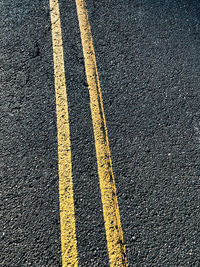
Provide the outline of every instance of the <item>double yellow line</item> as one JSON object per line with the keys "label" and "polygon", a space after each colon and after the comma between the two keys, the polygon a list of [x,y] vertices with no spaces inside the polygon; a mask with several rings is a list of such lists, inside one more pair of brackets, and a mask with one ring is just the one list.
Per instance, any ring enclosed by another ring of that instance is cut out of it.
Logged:
{"label": "double yellow line", "polygon": [[[85,62],[85,68],[90,98],[90,102],[95,142],[98,171],[105,226],[110,266],[128,266],[127,262],[122,230],[114,177],[112,167],[111,155],[110,150],[105,117],[102,97],[97,68],[96,61],[91,32],[85,0],[76,0],[77,13],[81,35],[82,45]],[[59,186],[60,208],[62,263],[63,266],[78,266],[78,260],[77,245],[75,227],[75,217],[73,191],[71,154],[69,120],[66,87],[64,62],[61,27],[58,0],[50,0],[50,9],[52,29],[53,54],[54,62],[55,89],[57,113],[58,162],[59,170]]]}

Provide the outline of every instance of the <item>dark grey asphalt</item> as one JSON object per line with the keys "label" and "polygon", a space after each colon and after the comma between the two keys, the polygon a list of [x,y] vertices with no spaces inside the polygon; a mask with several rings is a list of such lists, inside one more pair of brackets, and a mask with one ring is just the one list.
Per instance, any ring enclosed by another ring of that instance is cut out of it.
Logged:
{"label": "dark grey asphalt", "polygon": [[[199,196],[200,192],[200,2],[196,0],[126,0],[86,0],[91,24],[106,116],[122,224],[123,228],[129,266],[169,266],[200,267],[200,240],[199,236],[200,206]],[[2,244],[0,266],[7,267],[36,266],[61,266],[60,247],[56,123],[50,19],[48,1],[30,0],[0,0],[0,57],[1,137],[2,143],[1,150],[2,218]],[[60,0],[61,16],[68,96],[72,147],[72,156],[78,248],[80,266],[108,266],[108,260],[98,180],[88,92],[85,76],[84,63],[74,0]]]}

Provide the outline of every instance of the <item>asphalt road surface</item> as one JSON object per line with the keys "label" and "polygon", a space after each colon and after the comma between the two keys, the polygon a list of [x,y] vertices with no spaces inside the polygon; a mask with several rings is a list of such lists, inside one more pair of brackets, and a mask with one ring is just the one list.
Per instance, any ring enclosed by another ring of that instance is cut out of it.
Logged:
{"label": "asphalt road surface", "polygon": [[[129,266],[161,266],[200,267],[200,262],[200,116],[200,0],[100,0],[86,0],[101,87],[119,208],[127,261]],[[2,225],[0,266],[5,267],[35,266],[33,267],[62,266],[61,251],[61,234],[59,200],[59,180],[56,103],[50,6],[48,0],[0,0],[0,77],[1,115],[1,186],[2,206],[1,221]],[[74,201],[78,258],[79,266],[109,266],[109,258],[101,197],[89,94],[86,78],[80,31],[75,0],[59,0],[68,102],[71,147]]]}

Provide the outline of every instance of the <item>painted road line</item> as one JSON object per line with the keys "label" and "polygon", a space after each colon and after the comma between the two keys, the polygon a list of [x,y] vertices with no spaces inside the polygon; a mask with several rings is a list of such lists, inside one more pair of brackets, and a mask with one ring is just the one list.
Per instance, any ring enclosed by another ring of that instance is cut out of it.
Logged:
{"label": "painted road line", "polygon": [[95,142],[98,171],[101,193],[101,197],[103,209],[107,242],[108,251],[110,263],[111,266],[128,266],[123,238],[123,233],[120,220],[120,216],[117,197],[114,177],[112,167],[111,156],[108,137],[105,117],[103,105],[102,96],[98,74],[94,49],[93,44],[91,31],[86,5],[84,0],[76,0],[76,4],[82,42],[83,51],[85,62],[85,68],[89,91],[91,111],[92,117]]}
{"label": "painted road line", "polygon": [[62,266],[78,266],[77,244],[76,240],[75,223],[75,213],[74,208],[73,187],[72,174],[71,151],[70,135],[69,122],[68,107],[66,87],[65,74],[63,50],[60,17],[58,0],[50,0],[50,9],[52,32],[53,53],[54,67],[55,90],[56,100],[57,122],[58,155],[59,188],[60,212],[61,238]]}

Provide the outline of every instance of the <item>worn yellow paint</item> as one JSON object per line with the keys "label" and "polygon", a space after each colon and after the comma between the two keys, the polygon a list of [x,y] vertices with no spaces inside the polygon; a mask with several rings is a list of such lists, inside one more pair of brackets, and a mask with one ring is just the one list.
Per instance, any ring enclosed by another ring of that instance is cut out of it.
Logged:
{"label": "worn yellow paint", "polygon": [[61,234],[62,266],[78,266],[78,261],[75,226],[75,217],[73,193],[72,168],[71,157],[70,131],[69,126],[68,106],[67,97],[65,75],[64,61],[62,39],[60,17],[58,0],[50,0],[50,10],[52,30],[53,55],[54,63],[55,94],[56,96],[57,125],[58,153],[58,161],[59,183],[60,216]]}
{"label": "worn yellow paint", "polygon": [[81,35],[83,51],[85,62],[85,67],[90,97],[90,102],[93,125],[97,161],[102,203],[104,217],[108,251],[110,263],[110,266],[128,266],[123,238],[123,234],[120,220],[120,216],[117,197],[114,177],[112,167],[111,156],[108,137],[105,117],[103,105],[102,96],[98,74],[96,61],[91,32],[86,5],[84,0],[76,0],[77,11]]}

